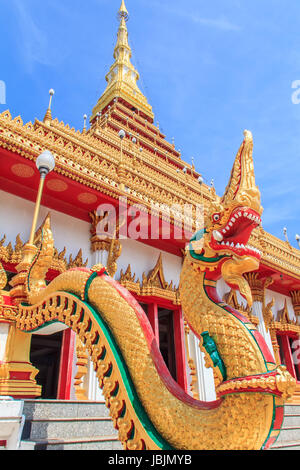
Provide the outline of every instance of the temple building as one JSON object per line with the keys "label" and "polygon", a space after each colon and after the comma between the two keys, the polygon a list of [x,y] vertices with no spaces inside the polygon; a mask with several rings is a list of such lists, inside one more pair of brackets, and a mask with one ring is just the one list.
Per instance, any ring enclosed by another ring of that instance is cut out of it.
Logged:
{"label": "temple building", "polygon": [[[55,249],[45,277],[47,285],[69,269],[86,268],[103,265],[110,276],[131,293],[147,315],[162,356],[172,377],[185,392],[197,401],[212,402],[216,400],[216,375],[199,346],[199,341],[182,314],[179,285],[186,244],[199,227],[211,204],[221,200],[212,187],[204,183],[202,176],[194,167],[182,159],[180,153],[154,122],[152,107],[138,86],[139,74],[131,62],[132,53],[128,39],[127,21],[129,17],[125,4],[122,0],[113,64],[105,77],[107,85],[81,130],[76,130],[52,115],[52,99],[54,91],[50,89],[50,103],[43,119],[24,124],[21,116],[12,116],[8,109],[0,114],[0,312],[0,395],[27,400],[48,400],[101,403],[104,399],[88,350],[74,331],[61,322],[52,322],[44,328],[29,334],[19,330],[15,320],[20,304],[26,304],[26,289],[21,288],[24,265],[24,247],[29,240],[36,204],[40,178],[36,165],[37,157],[47,150],[55,157],[55,167],[44,180],[33,241],[39,247],[44,224],[51,224]],[[297,384],[288,405],[300,405],[300,358],[299,345],[300,323],[300,251],[264,230],[259,223],[251,235],[249,246],[262,254],[259,269],[244,275],[250,286],[254,303],[250,307],[243,297],[222,280],[218,281],[217,288],[220,298],[247,318],[260,331],[277,365],[284,364]],[[130,221],[130,235],[124,228],[124,213]],[[112,230],[110,207],[114,209]],[[190,213],[184,213],[183,207],[189,207]],[[204,214],[196,212],[204,206]]]}

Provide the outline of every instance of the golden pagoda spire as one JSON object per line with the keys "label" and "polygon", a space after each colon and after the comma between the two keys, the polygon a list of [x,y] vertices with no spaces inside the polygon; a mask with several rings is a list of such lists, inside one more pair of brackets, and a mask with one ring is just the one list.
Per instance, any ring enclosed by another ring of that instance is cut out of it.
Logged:
{"label": "golden pagoda spire", "polygon": [[126,8],[124,0],[122,0],[121,6],[119,10],[119,14],[118,12],[119,17],[124,17],[126,21],[128,20],[129,16],[128,12]]}
{"label": "golden pagoda spire", "polygon": [[133,110],[139,110],[153,121],[154,116],[151,107],[148,103],[146,98],[139,89],[137,82],[139,79],[139,73],[131,63],[132,51],[128,41],[128,32],[126,23],[129,19],[129,15],[125,5],[124,0],[122,0],[121,6],[118,12],[118,16],[120,24],[118,29],[117,40],[113,56],[115,60],[108,73],[105,78],[108,84],[106,89],[98,101],[97,105],[93,109],[91,121],[94,120],[98,112],[100,112],[117,97],[129,104]]}

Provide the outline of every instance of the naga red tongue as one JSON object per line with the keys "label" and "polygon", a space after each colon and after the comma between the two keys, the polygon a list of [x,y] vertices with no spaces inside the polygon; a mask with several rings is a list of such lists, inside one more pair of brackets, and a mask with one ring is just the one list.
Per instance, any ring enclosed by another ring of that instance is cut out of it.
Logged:
{"label": "naga red tongue", "polygon": [[[232,216],[226,225],[223,229],[219,231],[220,235],[214,238],[220,241],[240,243],[247,243],[253,229],[257,227],[260,224],[261,220],[257,213],[249,209],[238,209],[233,212]],[[221,236],[223,237],[221,240]]]}
{"label": "naga red tongue", "polygon": [[260,252],[255,247],[251,247],[247,245],[249,239],[252,232],[261,222],[259,215],[254,211],[250,209],[240,207],[233,212],[227,224],[221,229],[213,231],[211,243],[211,247],[217,251],[229,249],[240,256],[248,255],[256,257],[260,257]]}

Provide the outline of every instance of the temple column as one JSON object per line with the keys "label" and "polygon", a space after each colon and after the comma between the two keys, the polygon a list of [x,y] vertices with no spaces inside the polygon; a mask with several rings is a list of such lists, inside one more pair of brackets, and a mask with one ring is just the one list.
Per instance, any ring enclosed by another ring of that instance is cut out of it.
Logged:
{"label": "temple column", "polygon": [[41,386],[37,385],[35,378],[39,371],[30,362],[31,334],[27,334],[20,331],[16,328],[14,318],[16,311],[13,307],[5,305],[0,305],[0,396],[9,396],[15,398],[38,398],[41,394]]}
{"label": "temple column", "polygon": [[114,276],[117,270],[116,260],[120,257],[122,250],[121,242],[117,239],[118,235],[117,227],[114,227],[114,233],[111,238],[103,236],[97,232],[98,225],[104,220],[106,214],[99,216],[96,211],[89,213],[91,220],[92,225],[91,228],[91,249],[93,253],[93,264],[101,264],[107,268],[107,271],[111,277],[115,277]]}
{"label": "temple column", "polygon": [[[121,244],[117,238],[117,230],[115,230],[112,238],[106,237],[98,233],[97,229],[99,223],[103,221],[107,214],[98,215],[96,210],[89,214],[91,219],[91,250],[93,254],[92,263],[94,265],[101,264],[106,267],[108,274],[113,278],[117,270],[117,266],[116,262],[121,254],[122,247]],[[77,361],[77,366],[78,368],[76,376],[76,396],[78,399],[103,400],[102,390],[99,387],[99,383],[90,358],[87,358],[83,350],[82,349]]]}
{"label": "temple column", "polygon": [[212,369],[206,367],[204,355],[201,351],[199,345],[199,340],[190,329],[186,321],[184,322],[185,332],[185,336],[186,354],[188,366],[187,371],[187,376],[190,377],[189,384],[190,390],[193,398],[203,401],[212,401],[216,399],[214,378]]}
{"label": "temple column", "polygon": [[257,328],[258,330],[265,340],[267,345],[274,356],[275,360],[274,341],[271,337],[271,333],[269,329],[272,318],[272,313],[270,308],[270,304],[266,306],[265,303],[265,291],[267,286],[271,284],[271,280],[264,281],[258,278],[258,273],[256,272],[246,273],[245,276],[251,289],[253,300],[252,311],[253,315],[257,317],[259,321]]}
{"label": "temple column", "polygon": [[2,348],[0,359],[0,396],[10,396],[14,398],[38,398],[41,394],[41,386],[38,385],[35,378],[39,371],[30,362],[30,357],[31,335],[17,330],[14,323],[2,323],[0,318],[0,332],[3,342],[3,336],[6,336],[7,340],[5,346],[2,342]]}
{"label": "temple column", "polygon": [[277,365],[281,365],[280,348],[277,339],[276,329],[271,327],[270,332],[271,339],[274,353],[275,361]]}
{"label": "temple column", "polygon": [[87,391],[87,384],[86,377],[89,371],[89,357],[86,348],[78,336],[77,335],[75,340],[76,344],[76,372],[74,380],[75,395],[77,399],[83,401],[88,400]]}
{"label": "temple column", "polygon": [[[35,398],[41,396],[41,388],[36,382],[35,378],[39,371],[30,362],[31,334],[27,334],[20,331],[16,328],[15,319],[19,308],[15,305],[11,296],[7,291],[0,290],[0,396],[10,396],[14,398]],[[5,287],[7,283],[7,278],[5,272],[0,262],[1,274],[1,282],[0,289]]]}

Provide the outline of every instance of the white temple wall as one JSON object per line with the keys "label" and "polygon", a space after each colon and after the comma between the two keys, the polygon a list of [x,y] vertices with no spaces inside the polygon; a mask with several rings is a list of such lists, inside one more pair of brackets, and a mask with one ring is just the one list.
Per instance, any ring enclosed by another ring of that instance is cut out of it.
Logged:
{"label": "white temple wall", "polygon": [[[72,253],[73,259],[77,255],[79,250],[82,249],[83,257],[84,262],[88,257],[90,266],[92,254],[90,250],[90,225],[89,223],[50,209],[44,206],[41,206],[38,222],[38,227],[40,226],[49,212],[51,212],[51,226],[53,233],[55,247],[61,252],[65,246],[67,250],[66,254],[68,258]],[[1,220],[0,235],[1,239],[5,233],[7,237],[6,243],[11,242],[13,247],[18,233],[24,243],[29,239],[35,204],[22,198],[16,196],[0,190],[0,219]]]}
{"label": "white temple wall", "polygon": [[[88,266],[101,262],[105,264],[107,260],[107,252],[102,252],[92,253],[90,247],[90,223],[75,218],[64,214],[57,211],[51,210],[45,206],[41,206],[38,222],[38,226],[41,224],[49,212],[51,212],[51,226],[53,233],[56,250],[62,251],[65,246],[67,250],[66,256],[72,255],[74,259],[80,249],[82,249],[84,262],[88,257],[89,262]],[[0,190],[0,219],[2,222],[0,229],[0,237],[6,235],[6,243],[10,242],[14,245],[18,233],[24,243],[29,237],[34,209],[34,203]],[[130,263],[132,270],[141,281],[143,272],[147,274],[155,266],[161,250],[130,239],[121,240],[122,246],[122,253],[117,262],[118,266],[118,270],[115,277],[119,279],[121,269],[126,270]],[[174,285],[178,286],[179,283],[182,261],[180,257],[164,252],[163,253],[163,265],[165,278],[168,283],[172,280]]]}
{"label": "white temple wall", "polygon": [[119,279],[121,269],[126,270],[129,264],[131,265],[132,274],[136,273],[136,279],[142,280],[142,276],[144,272],[147,274],[154,268],[161,252],[162,252],[163,268],[166,282],[170,283],[172,281],[175,286],[179,286],[180,274],[182,265],[182,261],[181,257],[164,252],[161,250],[130,239],[126,239],[121,241],[122,247],[122,253],[117,263],[118,265],[118,269],[116,275],[116,279]]}

